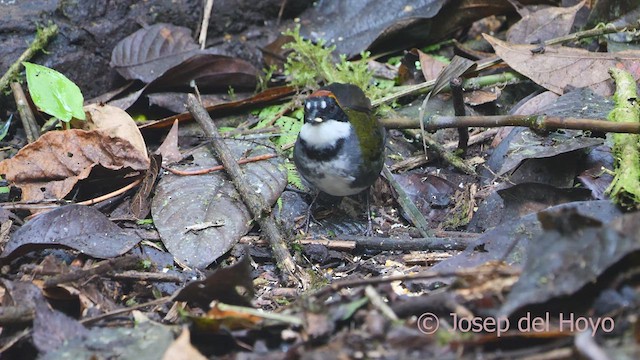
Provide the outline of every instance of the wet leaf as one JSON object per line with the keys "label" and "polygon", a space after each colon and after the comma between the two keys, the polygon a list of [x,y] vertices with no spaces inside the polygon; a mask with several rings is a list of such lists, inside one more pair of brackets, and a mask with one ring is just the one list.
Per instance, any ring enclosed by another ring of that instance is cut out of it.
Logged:
{"label": "wet leaf", "polygon": [[150,166],[145,175],[138,189],[131,199],[130,210],[132,215],[137,219],[145,219],[150,212],[151,206],[151,194],[159,174],[162,162],[162,155],[154,155],[150,157]]}
{"label": "wet leaf", "polygon": [[[207,309],[210,303],[215,300],[232,305],[251,306],[251,300],[254,294],[253,280],[252,275],[251,258],[246,251],[242,259],[231,266],[217,269],[205,279],[201,281],[193,281],[188,284],[175,296],[174,300],[179,301],[185,301],[191,304]],[[243,293],[238,293],[239,289]]]}
{"label": "wet leaf", "polygon": [[112,51],[111,66],[117,70],[125,79],[137,79],[149,83],[163,74],[169,69],[179,64],[199,52],[199,48],[191,36],[191,32],[188,28],[160,23],[141,29],[121,40]]}
{"label": "wet leaf", "polygon": [[134,327],[122,327],[108,328],[96,327],[88,330],[86,336],[81,338],[71,338],[56,350],[47,352],[39,358],[44,360],[71,359],[113,359],[117,358],[126,359],[153,360],[161,359],[163,355],[174,339],[170,326],[156,325],[150,322],[143,322]]}
{"label": "wet leaf", "polygon": [[636,80],[640,78],[640,51],[631,50],[617,53],[596,53],[581,49],[564,47],[546,47],[544,53],[531,53],[538,45],[516,45],[502,41],[488,35],[482,34],[493,47],[497,55],[501,57],[510,67],[529,78],[541,86],[558,94],[563,94],[568,86],[577,88],[588,87],[596,93],[605,96],[610,96],[613,91],[613,84],[607,70],[612,67],[624,67],[631,72]]}
{"label": "wet leaf", "polygon": [[39,65],[26,62],[22,62],[26,70],[26,75],[30,94],[34,103],[40,110],[61,120],[67,122],[73,118],[84,120],[85,114],[82,108],[83,102],[83,96],[78,86],[62,74],[52,69]]}
{"label": "wet leaf", "polygon": [[550,7],[528,14],[510,28],[507,34],[507,41],[511,43],[526,44],[531,44],[535,42],[543,42],[550,39],[566,35],[570,33],[576,14],[584,5],[586,1],[583,1],[572,7]]}
{"label": "wet leaf", "polygon": [[436,227],[440,222],[444,221],[448,209],[451,204],[451,199],[455,192],[456,188],[452,183],[440,177],[432,175],[426,175],[414,173],[408,174],[394,174],[394,178],[402,187],[411,200],[417,207],[429,222],[432,226]]}
{"label": "wet leaf", "polygon": [[206,54],[196,54],[173,67],[149,84],[147,91],[156,91],[160,89],[190,89],[189,83],[194,80],[200,91],[205,92],[224,91],[228,91],[230,87],[236,90],[252,90],[256,88],[258,71],[254,66],[246,61],[240,59],[222,55]]}
{"label": "wet leaf", "polygon": [[5,178],[12,184],[22,189],[22,201],[38,201],[44,199],[61,199],[68,194],[77,182],[88,177],[95,166],[99,165],[110,170],[119,170],[125,168],[129,168],[133,170],[144,171],[149,167],[149,160],[145,153],[143,154],[127,140],[112,136],[99,130],[89,131],[73,129],[64,131],[51,131],[44,134],[39,139],[23,148],[12,158],[0,162],[0,174],[5,174]]}
{"label": "wet leaf", "polygon": [[143,88],[123,98],[109,103],[124,110],[134,104],[142,94],[158,91],[176,90],[191,91],[191,84],[193,80],[201,92],[227,91],[231,88],[241,90],[254,90],[257,83],[257,69],[249,63],[243,60],[222,55],[204,54],[194,54],[156,78]]}
{"label": "wet leaf", "polygon": [[[302,19],[314,19],[300,29],[303,35],[310,35],[311,39],[317,41],[319,37],[327,41],[327,45],[336,45],[336,53],[350,56],[358,54],[370,47],[377,39],[395,36],[396,44],[395,49],[428,34],[429,25],[418,28],[417,24],[425,25],[423,19],[430,19],[435,17],[446,2],[442,0],[425,0],[413,1],[410,5],[403,2],[384,2],[365,0],[347,2],[341,1],[324,2],[321,6],[317,6],[302,15]],[[403,33],[403,38],[398,39],[398,33]],[[359,21],[354,21],[355,17]],[[408,31],[409,27],[412,31]]]}
{"label": "wet leaf", "polygon": [[80,322],[57,310],[51,309],[43,297],[36,302],[36,314],[33,325],[33,342],[37,349],[43,354],[53,351],[62,346],[71,339],[83,339],[87,336],[89,332]]}
{"label": "wet leaf", "polygon": [[636,213],[625,215],[604,226],[599,221],[583,215],[573,209],[569,210],[542,213],[541,221],[546,217],[553,222],[545,226],[546,231],[528,244],[527,251],[528,255],[522,274],[500,310],[500,314],[508,315],[522,306],[542,303],[552,298],[569,295],[574,293],[597,278],[607,269],[629,254],[640,250],[640,241],[638,241],[640,215]]}
{"label": "wet leaf", "polygon": [[496,176],[505,174],[515,169],[524,161],[530,159],[536,159],[549,158],[579,150],[597,146],[603,143],[603,139],[584,137],[580,137],[579,132],[571,131],[567,131],[563,133],[552,133],[546,136],[541,136],[528,129],[519,129],[515,128],[511,134],[504,139],[486,163]]}
{"label": "wet leaf", "polygon": [[[252,219],[248,210],[241,200],[233,184],[222,171],[196,176],[179,176],[171,174],[166,175],[159,181],[152,205],[152,213],[155,225],[167,249],[180,261],[194,267],[206,267],[231,248],[250,228]],[[286,184],[287,175],[281,159],[273,158],[269,160],[242,165],[247,181],[254,186],[256,192],[265,198],[269,204],[273,204],[282,192]],[[250,150],[249,156],[271,153],[271,149],[248,142],[227,140],[228,145],[237,160],[246,152]],[[208,149],[202,148],[193,153],[195,166],[189,166],[190,170],[209,168],[219,164]]]}
{"label": "wet leaf", "polygon": [[103,214],[94,208],[80,205],[67,205],[40,215],[28,222],[15,232],[5,247],[1,257],[5,259],[12,258],[25,252],[40,248],[65,247],[71,248],[93,257],[100,258],[110,258],[121,255],[127,252],[141,240],[138,236],[130,233],[119,227],[112,222]]}
{"label": "wet leaf", "polygon": [[[489,261],[504,260],[509,264],[522,266],[530,256],[527,247],[544,233],[536,212],[516,219],[501,224],[486,232],[469,247],[459,254],[434,265],[432,271],[448,271],[476,267]],[[544,211],[556,211],[560,209],[579,209],[580,214],[596,219],[604,223],[608,222],[620,216],[621,212],[616,206],[609,201],[585,201],[561,204],[547,209]],[[507,250],[511,253],[506,254]]]}

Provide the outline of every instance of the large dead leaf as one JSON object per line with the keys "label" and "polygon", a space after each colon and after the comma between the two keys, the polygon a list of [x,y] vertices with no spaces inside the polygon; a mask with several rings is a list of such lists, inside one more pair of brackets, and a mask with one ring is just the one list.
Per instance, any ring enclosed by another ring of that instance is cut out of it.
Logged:
{"label": "large dead leaf", "polygon": [[135,122],[128,113],[121,109],[113,106],[101,104],[91,104],[84,107],[84,109],[87,114],[87,120],[80,123],[83,130],[101,130],[109,135],[127,140],[140,152],[141,156],[146,156],[147,152],[146,145],[143,137]]}
{"label": "large dead leaf", "polygon": [[128,251],[141,240],[138,236],[132,234],[119,227],[112,222],[103,214],[94,208],[80,205],[67,205],[38,216],[24,225],[14,233],[2,252],[1,258],[12,258],[20,254],[37,248],[68,247],[79,251],[90,256],[98,258],[111,258],[123,254]]}
{"label": "large dead leaf", "polygon": [[228,304],[244,306],[251,306],[251,301],[254,295],[251,260],[247,250],[242,259],[230,266],[217,269],[203,280],[190,282],[174,297],[175,301],[184,301],[193,306],[199,306],[204,309],[208,309],[210,303],[215,300]]}
{"label": "large dead leaf", "polygon": [[525,305],[542,303],[552,298],[572,294],[593,281],[607,269],[629,254],[640,250],[640,243],[638,239],[640,219],[640,213],[627,214],[602,227],[601,221],[577,213],[575,209],[539,215],[543,223],[551,223],[544,226],[546,231],[529,243],[527,250],[528,256],[521,277],[515,285],[499,313],[507,316],[517,309]]}
{"label": "large dead leaf", "polygon": [[636,80],[640,78],[640,51],[631,50],[617,53],[596,53],[581,49],[562,47],[546,47],[544,53],[535,53],[531,51],[539,45],[519,45],[511,44],[485,34],[482,35],[493,47],[497,55],[501,57],[510,67],[529,78],[541,86],[558,94],[562,94],[568,86],[577,88],[588,87],[598,94],[609,97],[613,92],[612,81],[607,70],[612,67],[623,67],[630,71]]}
{"label": "large dead leaf", "polygon": [[173,67],[197,53],[201,51],[191,36],[191,32],[188,28],[160,23],[139,30],[120,41],[113,50],[110,66],[114,68],[126,79],[137,79],[148,83],[160,76],[167,70]]}
{"label": "large dead leaf", "polygon": [[5,174],[5,179],[22,190],[22,201],[37,201],[45,199],[62,199],[67,195],[78,181],[87,178],[94,167],[98,165],[110,170],[119,170],[125,168],[141,171],[146,170],[149,166],[149,158],[127,140],[112,136],[99,130],[89,131],[74,129],[62,131],[51,131],[43,135],[36,141],[24,147],[12,158],[0,162],[0,174]]}
{"label": "large dead leaf", "polygon": [[[197,176],[179,176],[170,174],[166,175],[159,181],[152,205],[152,214],[155,225],[165,245],[175,258],[190,266],[202,268],[210,264],[226,252],[250,229],[251,217],[235,188],[223,171]],[[273,204],[282,192],[287,182],[286,170],[278,157],[268,160],[241,165],[245,173],[245,180],[252,185],[257,193],[264,197],[269,204]],[[230,140],[226,142],[237,160],[246,152],[250,150],[248,157],[273,152],[268,148],[244,141],[234,141]],[[219,163],[208,149],[202,148],[193,153],[195,166],[191,165],[189,169],[193,170],[213,167]]]}
{"label": "large dead leaf", "polygon": [[113,101],[109,103],[124,110],[134,104],[142,94],[160,91],[173,90],[190,91],[192,80],[197,85],[199,90],[204,92],[221,91],[228,91],[229,87],[238,90],[253,90],[257,83],[258,70],[248,62],[240,59],[222,55],[208,54],[196,54],[182,61],[155,78],[143,88],[123,98]]}
{"label": "large dead leaf", "polygon": [[535,42],[544,41],[569,34],[573,24],[577,12],[583,7],[585,2],[583,1],[572,7],[548,7],[525,16],[519,21],[511,27],[507,33],[507,41],[511,43],[528,44]]}
{"label": "large dead leaf", "polygon": [[[443,0],[417,0],[408,2],[394,1],[386,2],[367,0],[352,1],[329,1],[313,8],[302,15],[302,19],[311,19],[300,30],[305,35],[309,35],[314,40],[325,39],[328,44],[336,46],[337,53],[350,56],[358,54],[368,48],[378,38],[384,38],[395,37],[397,46],[400,40],[404,46],[412,42],[416,42],[429,34],[429,26],[424,24],[424,19],[430,19],[436,16],[447,1]],[[408,29],[414,30],[402,32],[403,36],[398,38],[400,31]],[[415,26],[422,23],[421,27]],[[354,21],[355,17],[359,21]]]}
{"label": "large dead leaf", "polygon": [[[504,260],[511,265],[522,266],[530,256],[537,256],[529,253],[529,244],[542,236],[544,232],[536,213],[532,213],[501,224],[486,232],[464,251],[433,266],[431,270],[444,272],[475,267],[487,262]],[[544,211],[556,211],[570,209],[578,209],[582,215],[588,216],[604,223],[609,222],[621,215],[620,210],[609,201],[584,201],[561,204],[551,207]]]}
{"label": "large dead leaf", "polygon": [[56,349],[49,349],[47,353],[40,354],[39,359],[46,360],[73,359],[124,359],[153,360],[162,359],[163,355],[174,339],[174,334],[170,327],[148,321],[139,323],[134,327],[95,327],[87,331],[83,337],[70,338]]}

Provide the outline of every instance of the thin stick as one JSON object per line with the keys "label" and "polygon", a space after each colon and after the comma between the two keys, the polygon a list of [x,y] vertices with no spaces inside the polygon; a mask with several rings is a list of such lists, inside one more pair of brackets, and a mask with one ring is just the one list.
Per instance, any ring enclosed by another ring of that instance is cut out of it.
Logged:
{"label": "thin stick", "polygon": [[[210,168],[195,170],[178,170],[163,166],[164,169],[172,173],[172,174],[184,176],[202,175],[213,172],[223,170],[225,166],[221,165],[218,165]],[[270,159],[276,157],[278,154],[265,154],[247,158],[237,160],[237,164],[245,164],[247,163]]]}
{"label": "thin stick", "polygon": [[20,84],[16,82],[12,82],[10,85],[12,90],[17,108],[18,109],[23,127],[26,134],[28,143],[34,142],[40,135],[39,129],[35,119],[34,113],[29,105],[27,98]]}
{"label": "thin stick", "polygon": [[213,5],[213,0],[207,0],[204,8],[203,15],[203,19],[201,25],[201,29],[198,40],[200,44],[201,49],[205,48],[208,30],[208,27],[212,11]]}
{"label": "thin stick", "polygon": [[256,194],[245,180],[244,173],[232,156],[226,144],[220,137],[217,127],[202,104],[198,102],[194,95],[189,94],[187,104],[188,109],[209,138],[217,156],[224,166],[226,171],[253,217],[259,224],[262,232],[268,239],[278,265],[285,277],[292,276],[304,289],[310,285],[310,278],[296,265],[278,228],[270,214],[271,209],[263,198]]}
{"label": "thin stick", "polygon": [[350,279],[337,281],[327,286],[313,294],[314,297],[321,298],[341,289],[346,288],[351,288],[355,287],[400,281],[426,279],[442,277],[457,277],[495,274],[503,276],[515,276],[520,275],[521,270],[511,269],[479,268],[466,269],[449,272],[426,271],[419,273],[396,275],[385,277],[373,277],[361,279]]}

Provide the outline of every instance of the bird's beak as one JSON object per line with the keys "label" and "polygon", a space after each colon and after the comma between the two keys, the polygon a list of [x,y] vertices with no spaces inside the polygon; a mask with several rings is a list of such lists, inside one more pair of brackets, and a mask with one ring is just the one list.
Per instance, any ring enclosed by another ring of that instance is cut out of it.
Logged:
{"label": "bird's beak", "polygon": [[313,124],[317,124],[321,123],[325,120],[324,119],[318,116],[317,112],[319,112],[315,109],[311,109],[313,110],[309,110],[305,111],[305,122],[308,123]]}

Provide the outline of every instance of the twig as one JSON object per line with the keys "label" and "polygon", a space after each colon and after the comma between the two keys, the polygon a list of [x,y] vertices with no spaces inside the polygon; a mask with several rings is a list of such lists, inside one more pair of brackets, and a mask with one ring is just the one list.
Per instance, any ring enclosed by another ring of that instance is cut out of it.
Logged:
{"label": "twig", "polygon": [[395,313],[382,297],[375,289],[373,286],[369,285],[365,287],[365,293],[372,305],[379,309],[381,313],[391,321],[395,321],[399,320],[398,316]]}
{"label": "twig", "polygon": [[37,51],[42,50],[57,33],[58,29],[57,25],[53,24],[37,31],[35,38],[31,44],[9,68],[5,74],[0,79],[0,91],[3,91],[7,86],[17,75],[20,72],[23,61],[27,61],[35,55]]}
{"label": "twig", "polygon": [[117,270],[126,270],[136,268],[140,266],[140,259],[135,256],[125,256],[103,261],[97,265],[88,269],[82,269],[52,277],[46,280],[43,285],[44,288],[55,286],[59,284],[72,282],[81,279],[91,277],[89,276],[102,275]]}
{"label": "twig", "polygon": [[122,194],[140,184],[143,180],[143,178],[139,178],[131,183],[119,189],[101,196],[91,199],[83,201],[76,203],[79,205],[93,205],[117,196]]}
{"label": "twig", "polygon": [[203,14],[203,19],[201,25],[201,29],[198,40],[200,44],[201,49],[205,48],[208,30],[208,27],[210,19],[213,6],[213,0],[207,0],[204,7]]}
{"label": "twig", "polygon": [[228,174],[252,215],[260,226],[262,232],[268,239],[275,257],[278,266],[286,277],[291,276],[305,289],[309,286],[310,280],[306,274],[300,270],[294,261],[278,228],[274,220],[269,214],[271,209],[266,203],[264,199],[257,194],[251,188],[244,179],[244,174],[235,160],[232,156],[225,142],[221,140],[219,133],[215,124],[207,112],[191,93],[188,97],[187,106],[189,110],[210,139],[216,154],[224,166]]}
{"label": "twig", "polygon": [[400,238],[376,237],[354,236],[340,236],[340,240],[354,241],[358,248],[370,250],[397,251],[413,251],[420,250],[424,251],[449,250],[463,250],[469,246],[472,242],[473,238],[469,239],[459,238],[441,238],[435,237],[413,238]]}
{"label": "twig", "polygon": [[173,296],[167,296],[161,298],[144,303],[120,309],[118,309],[93,317],[80,320],[79,322],[83,324],[89,324],[105,319],[109,317],[127,313],[135,310],[150,306],[160,305],[168,302],[173,300]]}
{"label": "twig", "polygon": [[520,275],[521,270],[517,269],[473,268],[448,272],[427,271],[419,273],[396,275],[385,277],[375,277],[355,279],[340,280],[326,286],[313,294],[314,297],[319,298],[325,297],[331,293],[344,288],[350,288],[360,286],[371,285],[399,281],[403,281],[425,279],[444,277],[459,277],[483,275],[494,274],[502,276],[513,276]]}
{"label": "twig", "polygon": [[[184,176],[202,175],[217,171],[224,170],[224,165],[218,165],[216,166],[204,169],[192,170],[178,170],[163,166],[164,169],[172,173],[172,174]],[[272,154],[265,154],[247,158],[237,160],[237,164],[242,164],[275,158],[277,154],[270,153]]]}
{"label": "twig", "polygon": [[[423,119],[425,130],[429,131],[433,131],[446,128],[454,128],[466,126],[471,127],[493,127],[516,126],[529,127],[538,131],[551,131],[559,129],[567,129],[582,130],[602,132],[631,133],[640,134],[640,123],[630,122],[613,122],[601,119],[591,119],[547,116],[543,115],[508,115],[486,116],[440,116],[436,115]],[[380,120],[381,124],[387,128],[392,129],[412,129],[420,127],[418,119],[403,117],[396,117]]]}
{"label": "twig", "polygon": [[149,281],[160,282],[167,282],[180,283],[186,281],[186,279],[184,276],[173,274],[168,274],[160,272],[144,272],[129,270],[131,271],[126,271],[117,273],[113,273],[110,278],[121,280]]}
{"label": "twig", "polygon": [[282,0],[282,2],[279,11],[277,19],[276,26],[279,26],[283,15],[283,13],[287,3],[287,0]]}
{"label": "twig", "polygon": [[[304,239],[296,240],[300,245],[315,244],[326,246],[327,248],[345,251],[352,251],[357,249],[361,251],[366,250],[399,251],[440,251],[463,250],[469,246],[478,235],[474,234],[469,236],[460,236],[450,235],[446,237],[403,238],[377,237],[342,235],[337,239]],[[246,236],[241,238],[240,243],[247,244],[266,245],[269,243],[254,236]]]}
{"label": "twig", "polygon": [[397,199],[400,205],[410,218],[411,223],[416,227],[422,236],[429,237],[432,235],[427,222],[424,216],[412,201],[410,200],[403,187],[398,184],[395,180],[392,173],[388,170],[387,166],[383,166],[383,174],[397,194]]}
{"label": "twig", "polygon": [[[463,81],[461,77],[456,77],[451,79],[449,84],[451,89],[454,112],[456,116],[466,116],[466,111],[464,101],[462,85]],[[458,150],[462,150],[462,157],[466,152],[468,147],[469,135],[468,127],[459,127],[458,130],[459,139],[458,144]]]}
{"label": "twig", "polygon": [[28,143],[34,142],[40,135],[39,129],[32,110],[29,104],[25,94],[20,84],[16,82],[12,82],[10,85],[12,90],[15,101],[23,126],[24,130],[26,134]]}

